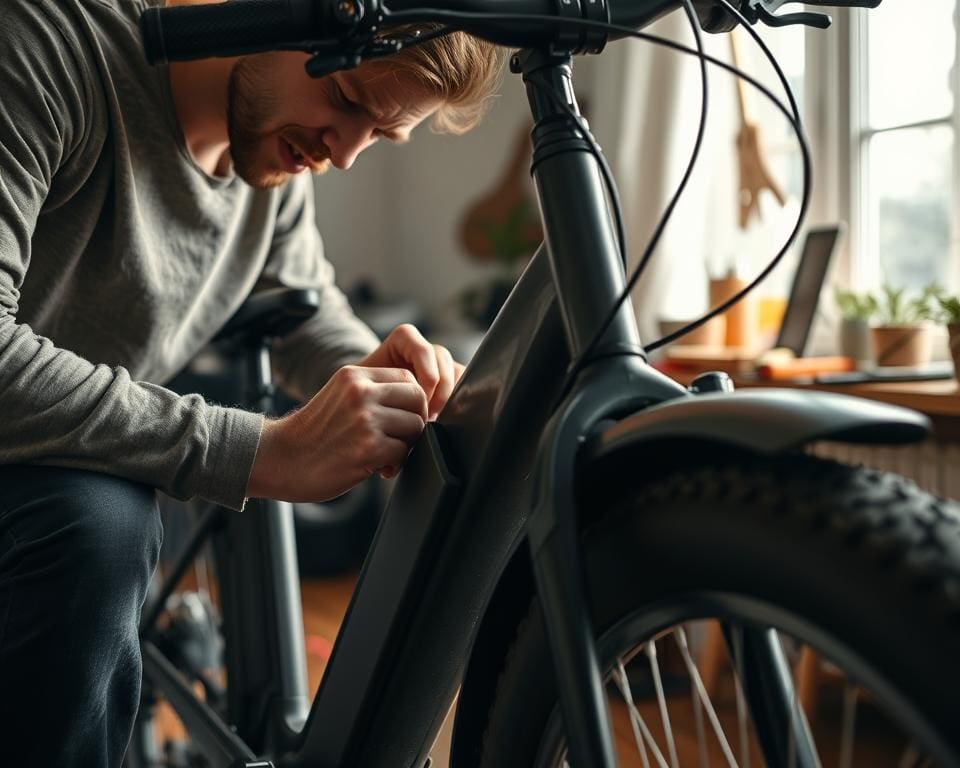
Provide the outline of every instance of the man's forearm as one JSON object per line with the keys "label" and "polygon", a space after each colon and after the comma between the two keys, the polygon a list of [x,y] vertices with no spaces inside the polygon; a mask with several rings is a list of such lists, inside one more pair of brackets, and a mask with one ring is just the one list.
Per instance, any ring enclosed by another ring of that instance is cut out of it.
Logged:
{"label": "man's forearm", "polygon": [[0,452],[0,463],[43,463],[83,468],[120,476],[156,487],[179,499],[198,495],[233,508],[241,509],[260,431],[262,416],[208,405],[197,395],[184,397],[158,386],[132,381],[126,369],[95,365],[33,333],[31,329],[8,315],[0,317]]}

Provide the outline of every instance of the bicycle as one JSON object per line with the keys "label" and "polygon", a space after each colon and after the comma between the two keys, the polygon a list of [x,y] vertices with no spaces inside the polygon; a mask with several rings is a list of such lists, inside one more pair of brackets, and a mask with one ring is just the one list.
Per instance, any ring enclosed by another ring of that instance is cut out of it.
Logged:
{"label": "bicycle", "polygon": [[[960,765],[960,736],[949,692],[960,680],[953,658],[960,613],[960,515],[955,504],[931,498],[900,478],[822,460],[802,452],[814,440],[905,444],[925,438],[930,424],[918,413],[835,395],[774,390],[735,392],[723,374],[703,374],[687,389],[648,366],[627,295],[655,246],[656,235],[628,281],[614,187],[572,97],[571,55],[596,51],[680,7],[706,31],[725,32],[738,22],[825,24],[818,13],[776,15],[782,0],[660,0],[475,3],[353,0],[247,0],[219,5],[147,10],[141,22],[148,56],[153,61],[291,48],[311,52],[308,73],[319,76],[393,50],[398,43],[375,35],[394,24],[429,23],[452,26],[522,50],[511,58],[511,70],[525,78],[533,120],[533,171],[546,236],[436,422],[428,425],[404,467],[367,557],[318,694],[307,702],[290,508],[278,502],[255,502],[242,515],[208,512],[174,572],[174,579],[208,535],[213,535],[224,614],[227,690],[223,713],[200,701],[151,639],[172,583],[143,611],[144,682],[170,699],[204,757],[215,766],[423,766],[448,707],[459,689],[452,753],[453,766],[616,766],[611,717],[634,738],[634,763],[677,766],[678,700],[691,698],[698,748],[707,749],[706,729],[724,731],[692,655],[691,621],[718,621],[730,655],[741,755],[779,766],[818,766],[818,745],[792,682],[787,658],[802,644],[812,647],[884,707],[891,722],[908,732],[897,748],[920,764]],[[266,341],[287,314],[273,305],[270,332],[253,322],[252,379],[267,385]],[[678,684],[657,660],[672,653],[687,677]],[[735,763],[726,734],[718,736],[724,759]],[[835,5],[877,6],[880,0],[836,0]],[[310,302],[292,295],[293,315]],[[795,106],[782,112],[799,128]]]}

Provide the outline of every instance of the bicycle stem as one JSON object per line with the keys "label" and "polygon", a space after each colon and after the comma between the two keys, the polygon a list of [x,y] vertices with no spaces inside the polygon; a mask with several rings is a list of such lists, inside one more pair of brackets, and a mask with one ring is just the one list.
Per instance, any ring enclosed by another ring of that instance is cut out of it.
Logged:
{"label": "bicycle stem", "polygon": [[[522,73],[534,122],[532,171],[543,221],[544,235],[571,358],[579,358],[624,290],[626,278],[613,224],[597,162],[584,135],[587,129],[585,120],[574,121],[564,104],[576,115],[580,115],[573,90],[571,58],[528,49],[515,54],[511,60],[511,70]],[[591,355],[593,359],[615,355],[644,355],[631,303],[626,300]]]}

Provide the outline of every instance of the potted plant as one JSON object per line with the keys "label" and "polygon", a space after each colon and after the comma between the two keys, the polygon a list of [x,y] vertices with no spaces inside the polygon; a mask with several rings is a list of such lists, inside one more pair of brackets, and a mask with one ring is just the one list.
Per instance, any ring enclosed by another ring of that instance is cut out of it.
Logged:
{"label": "potted plant", "polygon": [[869,361],[873,359],[869,322],[877,310],[877,300],[871,293],[859,293],[835,287],[834,292],[835,302],[841,314],[841,321],[839,329],[839,344],[841,354],[859,362]]}
{"label": "potted plant", "polygon": [[955,375],[960,376],[960,296],[947,296],[941,293],[936,298],[939,308],[939,320],[948,328],[950,350],[954,364]]}
{"label": "potted plant", "polygon": [[927,287],[918,296],[908,297],[904,289],[885,284],[881,289],[877,310],[878,323],[871,330],[877,366],[919,366],[929,362],[932,355],[933,339],[930,323],[936,316],[935,303],[940,290],[933,285]]}

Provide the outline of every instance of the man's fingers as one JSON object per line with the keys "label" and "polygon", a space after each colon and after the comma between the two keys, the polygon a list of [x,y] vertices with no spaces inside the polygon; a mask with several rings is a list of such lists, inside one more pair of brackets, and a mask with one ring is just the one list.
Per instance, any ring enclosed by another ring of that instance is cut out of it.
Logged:
{"label": "man's fingers", "polygon": [[415,413],[425,421],[428,417],[428,399],[423,389],[411,371],[401,368],[349,366],[344,370],[346,403],[349,407],[367,407],[378,404]]}
{"label": "man's fingers", "polygon": [[397,350],[403,360],[413,371],[419,384],[423,387],[428,399],[432,399],[437,385],[440,380],[440,373],[433,347],[413,325],[405,324],[397,327],[388,338],[388,343],[392,342],[397,345]]}
{"label": "man's fingers", "polygon": [[424,422],[428,421],[428,403],[426,395],[420,385],[416,383],[403,382],[405,383],[387,383],[379,384],[375,399],[382,405],[392,409],[398,409],[415,415]]}
{"label": "man's fingers", "polygon": [[437,385],[430,400],[429,409],[429,418],[434,420],[443,407],[451,394],[456,381],[454,362],[451,353],[444,347],[440,345],[433,345],[434,352],[439,373],[439,377]]}
{"label": "man's fingers", "polygon": [[398,367],[376,367],[348,366],[372,382],[386,384],[391,383],[412,384],[420,386],[418,381],[414,373],[406,368]]}
{"label": "man's fingers", "polygon": [[384,434],[387,438],[400,439],[409,447],[420,437],[425,425],[425,420],[418,415],[404,410],[385,408],[379,414],[379,425]]}
{"label": "man's fingers", "polygon": [[384,437],[377,452],[369,457],[366,465],[367,471],[371,474],[378,472],[385,467],[400,468],[410,451],[410,446],[402,440],[390,437]]}

